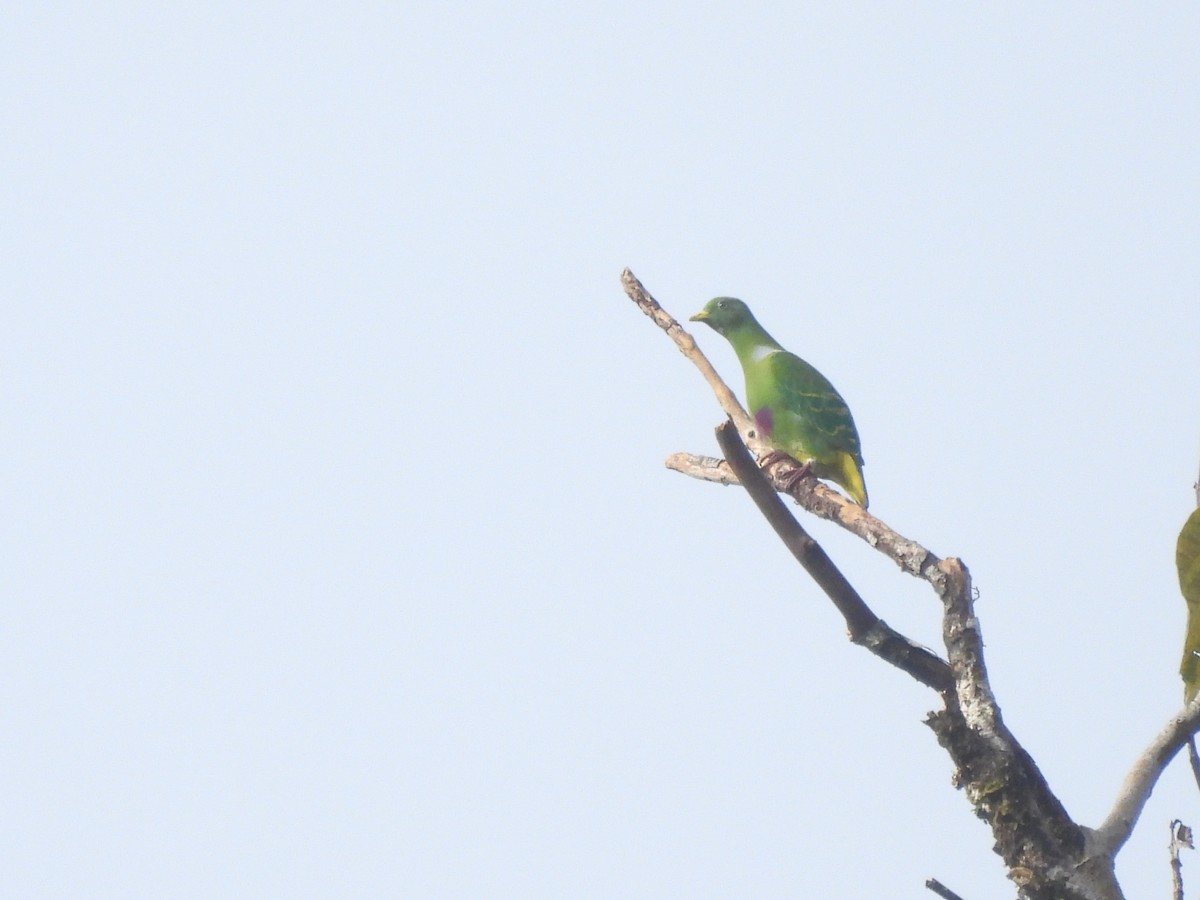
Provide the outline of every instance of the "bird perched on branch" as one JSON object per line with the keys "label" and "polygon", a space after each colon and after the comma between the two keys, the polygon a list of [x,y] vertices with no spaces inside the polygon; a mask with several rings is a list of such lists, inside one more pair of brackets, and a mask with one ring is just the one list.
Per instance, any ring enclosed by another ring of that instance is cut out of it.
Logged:
{"label": "bird perched on branch", "polygon": [[[720,296],[708,302],[701,312],[691,317],[691,321],[704,322],[731,342],[745,373],[747,406],[762,438],[779,453],[792,457],[801,465],[788,484],[789,488],[808,473],[837,483],[862,507],[867,508],[868,498],[862,474],[863,462],[858,433],[846,402],[827,379],[808,363],[783,348],[762,327],[742,300]],[[777,459],[774,454],[763,461],[764,465]]]}

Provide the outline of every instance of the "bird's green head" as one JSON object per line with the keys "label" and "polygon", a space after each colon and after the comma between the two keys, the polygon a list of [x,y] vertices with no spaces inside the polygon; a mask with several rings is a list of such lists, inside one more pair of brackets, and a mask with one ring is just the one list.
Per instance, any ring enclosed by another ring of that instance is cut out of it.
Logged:
{"label": "bird's green head", "polygon": [[690,321],[704,322],[720,334],[725,335],[747,324],[756,322],[748,306],[741,300],[729,297],[718,297],[709,301],[701,311],[690,318]]}

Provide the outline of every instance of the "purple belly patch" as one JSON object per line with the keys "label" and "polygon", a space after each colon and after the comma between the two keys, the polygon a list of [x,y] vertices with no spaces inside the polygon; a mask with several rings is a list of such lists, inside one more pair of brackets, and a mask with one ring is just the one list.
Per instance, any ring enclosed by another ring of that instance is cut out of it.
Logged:
{"label": "purple belly patch", "polygon": [[769,407],[762,407],[754,412],[754,420],[761,436],[766,437],[770,436],[773,426],[773,413]]}

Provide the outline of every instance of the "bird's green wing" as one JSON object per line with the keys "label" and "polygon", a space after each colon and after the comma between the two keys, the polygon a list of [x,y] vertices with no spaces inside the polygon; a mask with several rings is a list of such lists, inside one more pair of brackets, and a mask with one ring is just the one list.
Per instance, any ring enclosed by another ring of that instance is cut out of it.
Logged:
{"label": "bird's green wing", "polygon": [[769,362],[777,393],[783,406],[800,417],[815,434],[832,449],[849,453],[861,466],[863,462],[858,432],[847,404],[829,381],[812,366],[792,353],[785,351],[770,355]]}

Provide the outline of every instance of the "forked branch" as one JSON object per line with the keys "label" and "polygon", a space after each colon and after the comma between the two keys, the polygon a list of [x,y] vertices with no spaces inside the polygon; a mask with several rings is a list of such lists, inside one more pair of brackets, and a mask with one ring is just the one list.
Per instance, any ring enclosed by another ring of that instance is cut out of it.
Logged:
{"label": "forked branch", "polygon": [[988,682],[979,623],[974,613],[971,580],[966,567],[956,558],[941,559],[836,492],[810,478],[801,479],[788,493],[807,511],[840,525],[897,563],[901,569],[928,582],[942,602],[946,661],[891,629],[877,617],[777,497],[795,466],[782,459],[760,470],[749,453],[762,457],[772,449],[760,440],[746,412],[679,322],[665,311],[627,268],[621,278],[627,294],[701,371],[737,431],[725,424],[717,431],[726,462],[676,453],[667,463],[671,468],[714,482],[744,485],[788,548],[843,613],[852,639],[940,693],[944,708],[929,715],[929,724],[956,764],[955,783],[966,791],[978,815],[990,824],[1000,853],[1023,897],[1116,900],[1122,896],[1114,876],[1111,856],[1085,854],[1083,830],[1073,822],[1047,785],[1033,761],[1004,724]]}
{"label": "forked branch", "polygon": [[845,619],[850,639],[938,692],[953,690],[954,681],[950,666],[933,652],[913,642],[890,627],[872,611],[816,541],[811,538],[780,499],[776,489],[768,483],[731,423],[727,422],[716,428],[717,439],[729,464],[764,516],[796,559],[833,602]]}

